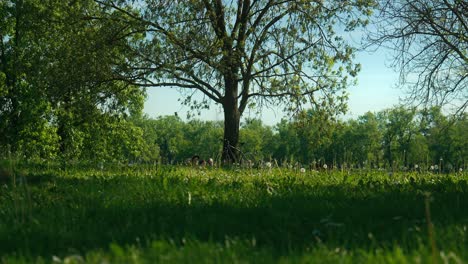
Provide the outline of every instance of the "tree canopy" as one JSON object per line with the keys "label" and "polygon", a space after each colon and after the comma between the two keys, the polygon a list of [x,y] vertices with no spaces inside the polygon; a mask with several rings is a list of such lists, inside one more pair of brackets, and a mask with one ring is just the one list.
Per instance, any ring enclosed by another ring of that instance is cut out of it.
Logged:
{"label": "tree canopy", "polygon": [[[127,1],[95,0],[109,12],[119,12],[128,24],[138,26],[133,32],[121,35],[127,37],[132,34],[145,34],[145,38],[131,49],[138,58],[123,65],[119,77],[137,85],[153,87],[176,87],[186,94],[185,103],[190,104],[196,109],[207,107],[212,103],[220,104],[224,111],[224,159],[236,160],[239,135],[240,117],[248,106],[284,105],[287,110],[295,111],[307,102],[323,106],[342,106],[346,97],[343,91],[349,84],[349,77],[355,77],[360,67],[352,61],[354,50],[339,33],[343,31],[351,31],[360,26],[365,25],[373,7],[373,1],[315,1],[251,0],[227,1],[217,0],[181,1]],[[203,101],[191,100],[195,91],[203,93]]]}
{"label": "tree canopy", "polygon": [[[141,114],[145,93],[141,88],[113,79],[114,66],[132,57],[126,51],[133,39],[116,39],[115,34],[131,30],[127,24],[111,23],[107,20],[98,21],[90,19],[102,11],[94,1],[18,0],[17,1],[0,1],[1,24],[0,29],[0,129],[0,144],[4,150],[29,157],[47,158],[54,157],[58,153],[66,159],[95,158],[110,158],[112,152],[127,147],[112,145],[110,139],[104,140],[108,135],[119,133],[121,139],[130,138],[139,134],[127,132],[134,130],[129,123],[121,122],[121,117],[134,114]],[[119,14],[114,14],[116,20]],[[121,129],[112,131],[116,127]]]}

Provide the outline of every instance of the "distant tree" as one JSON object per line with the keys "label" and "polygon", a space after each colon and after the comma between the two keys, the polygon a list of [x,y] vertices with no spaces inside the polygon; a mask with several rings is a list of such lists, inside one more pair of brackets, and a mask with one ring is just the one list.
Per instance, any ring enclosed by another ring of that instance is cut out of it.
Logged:
{"label": "distant tree", "polygon": [[160,117],[156,119],[152,123],[152,131],[154,131],[157,145],[159,146],[159,151],[162,162],[167,163],[181,162],[185,158],[191,157],[195,153],[189,153],[188,149],[192,147],[190,146],[197,143],[192,139],[187,139],[185,135],[185,131],[187,130],[187,125],[179,117],[173,116],[168,116],[164,117]]}
{"label": "distant tree", "polygon": [[[145,34],[145,40],[131,49],[139,58],[119,67],[125,72],[119,76],[137,85],[152,87],[174,87],[187,92],[185,103],[192,105],[194,110],[209,107],[211,102],[221,105],[224,111],[224,135],[223,160],[237,160],[238,152],[240,118],[250,103],[258,106],[283,104],[287,110],[295,111],[297,107],[307,102],[342,105],[346,97],[340,92],[349,85],[348,76],[355,77],[360,67],[352,62],[354,50],[336,31],[351,31],[366,23],[374,2],[370,0],[336,1],[315,1],[245,0],[233,1],[211,0],[185,1],[133,1],[94,0],[109,12],[121,12],[130,26],[137,25],[141,27],[131,32],[120,34],[122,38],[141,33]],[[191,100],[195,90],[205,96],[202,101]],[[127,70],[133,70],[129,75]]]}
{"label": "distant tree", "polygon": [[135,126],[141,129],[141,133],[142,133],[141,137],[145,143],[141,144],[145,147],[141,150],[143,155],[140,156],[142,160],[150,162],[158,162],[161,160],[160,149],[158,142],[157,126],[155,124],[156,120],[150,118],[146,115],[141,115],[143,116],[132,117],[129,121]]}
{"label": "distant tree", "polygon": [[468,116],[466,113],[457,118],[449,134],[451,141],[449,155],[446,160],[446,162],[450,162],[453,166],[453,167],[457,169],[461,168],[466,169],[467,164],[468,160]]}
{"label": "distant tree", "polygon": [[383,133],[383,138],[384,158],[393,169],[397,165],[404,166],[408,166],[408,155],[410,144],[417,132],[417,127],[414,122],[416,112],[415,109],[409,109],[402,106],[397,107],[385,110],[378,113],[380,120]]}
{"label": "distant tree", "polygon": [[336,116],[339,112],[335,112],[335,115],[330,111],[319,108],[311,108],[298,114],[292,124],[296,132],[299,139],[299,144],[298,146],[300,161],[306,163],[314,162],[323,164],[327,162],[329,166],[333,162],[334,158],[330,149],[332,145],[333,134],[336,127],[337,121]]}
{"label": "distant tree", "polygon": [[468,52],[468,2],[464,0],[380,0],[379,11],[376,15],[375,31],[371,32],[369,39],[371,44],[383,45],[395,50],[394,65],[400,72],[400,83],[409,88],[408,99],[412,102],[421,103],[426,106],[435,105],[447,105],[456,106],[456,110],[460,113],[464,112],[468,105]]}
{"label": "distant tree", "polygon": [[337,147],[341,148],[341,154],[337,158],[343,162],[352,163],[362,166],[372,166],[370,165],[378,166],[381,158],[381,154],[382,132],[379,130],[377,117],[372,112],[368,112],[363,115],[358,117],[357,120],[348,120],[344,126],[339,130],[343,130],[341,136],[337,140],[344,143]]}
{"label": "distant tree", "polygon": [[377,118],[375,114],[370,112],[368,112],[358,118],[359,127],[360,135],[365,139],[364,144],[366,155],[366,161],[370,162],[369,166],[373,164],[374,166],[378,166],[380,164],[381,156],[381,152],[382,132],[378,128],[378,122]]}
{"label": "distant tree", "polygon": [[248,119],[241,124],[240,135],[240,146],[242,150],[244,159],[256,160],[260,160],[267,159],[271,158],[274,151],[274,147],[268,145],[272,143],[273,132],[270,127],[264,125],[261,120],[257,119]]}
{"label": "distant tree", "polygon": [[453,166],[462,166],[467,157],[466,147],[468,138],[466,132],[462,132],[467,127],[466,114],[458,116],[445,116],[440,107],[433,107],[420,112],[422,122],[424,127],[423,134],[427,142],[429,150],[428,161],[432,165],[439,164],[441,161],[445,164],[450,164]]}
{"label": "distant tree", "polygon": [[186,129],[184,131],[184,136],[186,140],[191,143],[185,148],[184,153],[185,158],[189,158],[194,155],[198,155],[205,160],[211,158],[219,160],[219,154],[221,150],[221,146],[220,144],[222,139],[223,127],[221,122],[207,121],[194,120],[190,120],[186,125]]}
{"label": "distant tree", "polygon": [[274,136],[276,145],[275,150],[272,157],[280,161],[284,161],[293,162],[299,159],[301,154],[300,143],[297,131],[293,125],[287,119],[282,119],[274,128],[275,132]]}

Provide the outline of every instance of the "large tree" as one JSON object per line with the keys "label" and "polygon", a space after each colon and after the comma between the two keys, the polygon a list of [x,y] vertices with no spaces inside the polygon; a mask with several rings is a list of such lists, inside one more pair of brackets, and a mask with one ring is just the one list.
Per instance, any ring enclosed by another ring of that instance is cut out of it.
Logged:
{"label": "large tree", "polygon": [[[342,91],[349,83],[348,76],[354,77],[360,68],[352,62],[354,49],[348,45],[341,34],[364,24],[373,6],[373,0],[334,1],[274,0],[240,0],[236,1],[218,0],[176,1],[151,0],[131,1],[95,0],[108,12],[118,11],[124,14],[129,25],[139,25],[140,29],[133,32],[146,34],[145,40],[132,50],[140,57],[118,68],[123,74],[116,71],[118,77],[139,85],[154,87],[174,87],[186,92],[185,102],[196,109],[207,107],[213,102],[221,105],[224,111],[224,135],[223,160],[237,160],[240,117],[249,106],[282,105],[288,110],[294,111],[308,101],[318,105],[342,104],[346,97]],[[196,101],[192,95],[200,91],[204,99]],[[121,34],[126,37],[132,34]]]}
{"label": "large tree", "polygon": [[[99,145],[104,142],[102,135],[106,135],[109,143],[113,140],[135,137],[135,129],[130,122],[120,122],[124,116],[141,112],[144,101],[144,90],[112,78],[116,63],[132,58],[125,48],[140,36],[133,34],[133,38],[120,39],[115,37],[133,30],[128,24],[117,23],[119,13],[106,13],[105,16],[112,16],[114,21],[90,19],[101,15],[101,9],[93,0],[69,1],[53,0],[0,0],[0,136],[0,150],[9,149],[19,155],[29,157],[52,157],[60,151],[61,156],[77,159],[82,158],[92,158],[99,153],[98,149],[107,150],[102,156],[115,156],[110,149],[121,147],[115,144]],[[139,144],[130,141],[127,153]],[[117,131],[132,131],[133,135],[119,135]],[[115,129],[111,132],[106,131],[110,127]]]}
{"label": "large tree", "polygon": [[45,92],[43,87],[34,87],[38,80],[31,75],[38,75],[40,61],[43,57],[42,52],[47,45],[38,41],[37,37],[44,33],[45,25],[39,23],[37,8],[39,1],[32,1],[18,0],[16,1],[0,1],[0,109],[0,145],[2,149],[8,149],[14,152],[21,150],[25,155],[29,152],[42,153],[52,149],[57,137],[51,136],[55,132],[48,122],[51,112],[50,106],[45,100]]}
{"label": "large tree", "polygon": [[468,104],[468,2],[464,0],[380,0],[379,11],[376,16],[376,24],[369,36],[370,44],[383,45],[395,50],[393,64],[400,73],[400,84],[408,89],[408,99],[412,102],[421,103],[425,106],[452,104],[460,112],[466,111]]}

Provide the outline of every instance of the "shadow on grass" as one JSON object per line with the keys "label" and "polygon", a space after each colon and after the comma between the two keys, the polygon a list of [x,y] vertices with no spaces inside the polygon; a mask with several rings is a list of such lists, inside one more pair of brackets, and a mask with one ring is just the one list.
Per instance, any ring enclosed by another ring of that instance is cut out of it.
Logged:
{"label": "shadow on grass", "polygon": [[417,249],[421,243],[426,243],[427,227],[424,209],[424,192],[432,192],[431,212],[438,240],[452,241],[444,246],[468,247],[466,228],[468,222],[468,186],[466,182],[441,181],[437,183],[411,182],[404,184],[391,184],[384,182],[369,182],[356,184],[315,185],[297,181],[290,185],[259,180],[245,186],[235,181],[220,183],[215,181],[189,182],[179,179],[141,179],[121,178],[107,179],[96,177],[87,179],[57,178],[49,175],[30,181],[26,188],[3,187],[0,227],[0,254],[25,254],[33,257],[66,254],[96,249],[105,249],[113,242],[123,245],[138,244],[144,246],[154,240],[166,240],[181,246],[186,239],[224,244],[230,239],[250,241],[258,246],[271,248],[273,253],[280,254],[292,251],[301,251],[322,243],[331,247],[343,247],[349,249],[372,249],[378,247],[391,247],[396,244],[408,249]]}

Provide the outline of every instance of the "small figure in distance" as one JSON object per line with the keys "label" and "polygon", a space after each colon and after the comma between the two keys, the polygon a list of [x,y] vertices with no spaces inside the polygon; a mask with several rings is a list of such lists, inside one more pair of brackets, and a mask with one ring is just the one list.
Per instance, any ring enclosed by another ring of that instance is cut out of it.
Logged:
{"label": "small figure in distance", "polygon": [[214,162],[212,158],[210,158],[207,160],[200,159],[200,156],[196,155],[194,155],[191,160],[191,165],[194,166],[199,165],[197,166],[203,167],[207,166],[207,165],[212,167],[214,164]]}
{"label": "small figure in distance", "polygon": [[209,158],[208,161],[208,165],[212,167],[214,166],[214,162],[213,158]]}
{"label": "small figure in distance", "polygon": [[193,155],[195,156],[192,156],[191,161],[191,165],[194,166],[198,165],[200,160],[200,156],[196,155]]}

